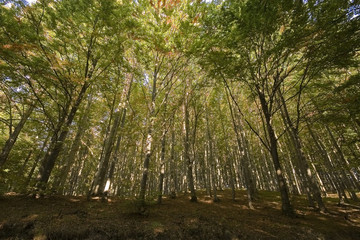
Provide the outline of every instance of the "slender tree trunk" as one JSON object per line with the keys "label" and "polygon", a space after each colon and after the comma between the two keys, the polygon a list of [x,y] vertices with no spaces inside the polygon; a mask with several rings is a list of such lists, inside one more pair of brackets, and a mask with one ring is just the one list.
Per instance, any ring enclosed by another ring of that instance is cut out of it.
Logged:
{"label": "slender tree trunk", "polygon": [[38,163],[40,160],[45,148],[47,145],[50,135],[47,135],[39,152],[35,158],[35,160],[31,169],[29,173],[28,174],[25,186],[29,186],[31,180],[36,168]]}
{"label": "slender tree trunk", "polygon": [[26,166],[28,163],[33,152],[33,150],[30,150],[26,158],[25,159],[25,160],[22,167],[21,166],[21,170],[18,172],[18,176],[20,177],[23,176],[24,171],[26,167]]}
{"label": "slender tree trunk", "polygon": [[224,155],[225,163],[226,161],[226,166],[229,176],[229,182],[231,189],[232,195],[232,200],[235,201],[236,194],[235,189],[234,177],[233,170],[233,165],[230,156],[229,151],[230,150],[226,149],[226,155]]}
{"label": "slender tree trunk", "polygon": [[[113,159],[110,165],[110,169],[107,178],[104,191],[103,193],[103,197],[106,197],[108,194],[113,180],[115,169],[118,164],[119,152],[122,139],[122,135],[120,134],[117,138],[115,150],[113,155]],[[123,112],[122,120],[121,121],[121,125],[120,127],[122,130],[125,124],[126,112],[126,107]],[[120,184],[120,182],[117,183]]]}
{"label": "slender tree trunk", "polygon": [[126,117],[127,109],[125,105],[126,105],[130,98],[132,80],[131,80],[129,88],[127,92],[126,101],[126,103],[124,103],[124,109],[123,107],[122,117],[120,125],[120,133],[117,139],[116,144],[115,150],[113,154],[113,158],[110,167],[111,165],[107,178],[104,191],[104,195],[107,195],[110,187],[112,184],[113,177],[115,169],[118,164],[118,157],[121,143],[122,139],[122,131],[125,125],[125,121]]}
{"label": "slender tree trunk", "polygon": [[[263,161],[265,164],[266,171],[269,181],[269,186],[271,190],[275,191],[279,190],[278,189],[277,185],[278,187],[277,181],[276,174],[274,170],[273,165],[269,164],[270,159],[269,159],[268,155],[268,151],[264,151],[263,148],[260,148],[261,153],[263,157]],[[273,181],[276,180],[276,182]]]}
{"label": "slender tree trunk", "polygon": [[103,192],[101,196],[102,196],[102,201],[106,201],[106,200],[108,196],[111,192],[110,190],[112,185],[112,180],[115,170],[115,161],[111,162],[109,171],[107,175],[106,181]]}
{"label": "slender tree trunk", "polygon": [[[86,171],[84,173],[84,170],[86,163],[88,159],[87,158],[89,151],[90,139],[88,139],[86,145],[81,148],[79,152],[79,159],[78,164],[74,167],[72,169],[69,180],[69,187],[67,193],[70,195],[76,195],[81,194],[80,187],[80,183],[82,183],[82,187],[86,185],[85,181],[87,175],[88,175]],[[85,188],[84,188],[84,189],[88,190]]]}
{"label": "slender tree trunk", "polygon": [[[356,175],[356,171],[353,170],[355,169],[351,167],[349,162],[343,153],[343,150],[341,154],[342,156],[341,158],[344,163],[345,163],[344,168],[349,172],[350,176],[350,180],[354,187],[358,191],[360,191],[360,184],[359,180],[360,180]],[[358,154],[356,153],[352,147],[351,145],[347,146],[354,158],[357,159],[359,158]],[[343,133],[337,131],[339,135],[340,135],[342,139],[346,139]],[[359,132],[358,134],[360,134]]]}
{"label": "slender tree trunk", "polygon": [[245,181],[247,191],[248,203],[250,209],[254,209],[252,203],[254,199],[255,190],[254,187],[253,178],[251,177],[250,168],[249,170],[250,165],[249,160],[248,149],[246,148],[245,150],[246,138],[245,140],[244,130],[242,129],[239,130],[243,132],[241,133],[240,133],[238,128],[240,127],[241,129],[241,123],[237,124],[233,110],[227,90],[225,89],[227,97],[227,100],[232,118],[233,128],[235,132],[238,146],[239,153],[241,156],[241,160],[243,168],[243,174]]}
{"label": "slender tree trunk", "polygon": [[161,147],[160,165],[160,171],[158,188],[158,192],[159,192],[157,201],[160,205],[162,201],[163,190],[163,186],[165,170],[165,159],[166,141],[166,130],[164,129],[162,134]]}
{"label": "slender tree trunk", "polygon": [[213,201],[215,202],[219,202],[219,199],[217,195],[216,173],[216,163],[214,158],[213,147],[213,142],[210,129],[209,120],[208,111],[206,111],[206,123],[207,133],[208,151],[208,155],[207,153],[208,159],[208,163],[210,164],[211,168],[211,183],[213,191]]}
{"label": "slender tree trunk", "polygon": [[325,188],[324,183],[320,175],[319,171],[314,164],[312,157],[309,153],[308,156],[308,158],[311,165],[315,173],[319,183],[319,186],[323,194],[326,196],[326,192],[327,192]]}
{"label": "slender tree trunk", "polygon": [[325,212],[326,208],[322,200],[321,193],[319,188],[309,166],[302,149],[302,146],[297,128],[294,124],[290,117],[289,113],[287,109],[286,103],[280,91],[279,90],[279,94],[282,106],[281,114],[283,115],[283,119],[285,124],[289,127],[289,136],[294,148],[297,160],[302,177],[303,176],[305,188],[308,195],[309,205],[313,206],[313,196],[317,203],[320,211]]}
{"label": "slender tree trunk", "polygon": [[204,152],[205,152],[204,156],[204,160],[205,164],[204,163],[206,170],[206,189],[207,195],[211,196],[210,197],[214,196],[212,195],[211,186],[211,162],[209,160],[209,154],[208,145],[206,145],[205,148]]}
{"label": "slender tree trunk", "polygon": [[140,189],[139,199],[142,206],[143,208],[145,204],[145,197],[147,182],[148,175],[149,169],[150,158],[152,153],[152,141],[153,143],[152,130],[153,125],[152,121],[154,120],[150,120],[150,125],[148,128],[148,132],[146,140],[145,157],[143,167],[143,171],[142,178],[141,182]]}
{"label": "slender tree trunk", "polygon": [[269,108],[264,95],[260,91],[258,95],[260,101],[262,110],[265,118],[265,122],[268,136],[270,145],[270,151],[273,162],[275,168],[278,185],[280,192],[282,204],[282,212],[286,215],[294,215],[293,209],[290,203],[289,195],[286,182],[284,177],[282,168],[280,164],[278,153],[277,139],[271,122],[271,113],[269,112]]}
{"label": "slender tree trunk", "polygon": [[[351,190],[351,182],[348,177],[344,169],[348,170],[347,167],[347,162],[343,153],[334,136],[332,132],[328,126],[325,126],[326,129],[330,136],[331,142],[332,142],[341,161],[340,163],[341,167],[341,170],[344,181],[348,187],[348,190],[352,199],[356,201],[360,201],[359,200],[356,194],[352,188]],[[359,190],[360,188],[360,187],[358,183],[355,183],[356,186]],[[350,170],[349,173],[350,174],[351,174]]]}
{"label": "slender tree trunk", "polygon": [[133,77],[129,76],[126,83],[122,93],[119,105],[115,111],[114,121],[112,127],[111,125],[110,131],[105,140],[105,144],[104,153],[101,158],[99,166],[94,181],[94,185],[92,191],[92,195],[103,195],[107,180],[106,177],[109,170],[110,161],[116,139],[116,136],[118,132],[119,127],[126,113],[125,109],[126,101],[129,99]]}
{"label": "slender tree trunk", "polygon": [[[26,188],[26,185],[24,185],[24,172],[27,165],[32,155],[33,151],[34,150],[30,150],[26,157],[24,162],[21,168],[17,173],[17,179],[13,179],[11,182],[10,187],[11,190],[9,191],[14,191],[14,190],[16,186],[20,189],[22,190]],[[26,180],[25,181],[26,183]]]}
{"label": "slender tree trunk", "polygon": [[157,80],[158,70],[159,69],[155,68],[153,77],[152,94],[151,102],[150,104],[149,123],[147,131],[146,145],[145,150],[145,158],[143,164],[143,171],[140,186],[139,200],[140,202],[140,212],[144,212],[145,210],[145,197],[147,185],[147,181],[149,172],[149,168],[150,160],[152,154],[153,132],[154,123],[154,119],[156,115],[155,110],[156,102],[155,102],[157,94]]}
{"label": "slender tree trunk", "polygon": [[[159,205],[160,203],[161,205],[164,186],[165,165],[165,159],[166,145],[166,141],[167,127],[164,121],[163,128],[163,129],[161,141],[161,146],[160,165],[160,171],[158,187],[158,197],[157,201]],[[163,118],[165,122],[166,116],[167,104],[167,100],[169,92],[167,92],[165,98],[164,105],[164,109]]]}
{"label": "slender tree trunk", "polygon": [[0,169],[1,169],[7,160],[11,150],[13,147],[17,139],[27,120],[31,114],[35,107],[35,105],[33,104],[31,105],[30,105],[21,118],[19,122],[16,126],[14,130],[15,131],[12,131],[8,139],[2,149],[0,155]]}
{"label": "slender tree trunk", "polygon": [[189,137],[190,133],[189,119],[188,100],[189,94],[187,91],[187,86],[188,82],[186,82],[185,91],[185,101],[183,105],[184,111],[184,155],[187,171],[187,184],[190,190],[191,196],[191,201],[193,202],[197,202],[197,198],[194,185],[193,170],[192,171],[193,162],[190,157],[190,141]]}
{"label": "slender tree trunk", "polygon": [[66,162],[61,170],[58,184],[54,184],[59,187],[58,191],[61,193],[64,189],[64,185],[69,174],[70,170],[73,165],[75,160],[81,144],[81,140],[88,126],[89,114],[91,106],[92,101],[92,97],[90,95],[88,101],[88,102],[83,115],[80,120],[79,123],[77,132],[73,142],[69,153],[67,157],[67,162]]}
{"label": "slender tree trunk", "polygon": [[173,128],[171,132],[171,144],[170,163],[170,187],[171,197],[174,198],[176,197],[176,193],[178,184],[177,177],[177,173],[175,165],[175,134],[174,121],[173,123]]}
{"label": "slender tree trunk", "polygon": [[313,139],[316,146],[320,152],[324,160],[324,163],[327,169],[331,171],[331,173],[335,173],[332,178],[338,193],[339,197],[339,201],[348,201],[343,187],[341,181],[338,177],[333,166],[332,165],[330,158],[323,144],[318,138],[315,134],[309,124],[308,121],[306,125],[308,129],[310,134]]}
{"label": "slender tree trunk", "polygon": [[[76,113],[82,101],[86,91],[89,87],[89,83],[85,82],[82,87],[78,96],[67,117],[63,117],[64,121],[61,119],[59,123],[59,128],[55,131],[54,135],[51,140],[50,146],[41,164],[39,174],[37,187],[42,190],[45,190],[48,181],[51,173],[55,165],[55,163],[63,147],[64,143],[69,131],[70,126],[72,123]],[[63,128],[62,125],[66,125]],[[61,133],[58,135],[59,131]]]}
{"label": "slender tree trunk", "polygon": [[113,149],[116,138],[117,131],[120,124],[121,118],[122,112],[123,114],[123,109],[117,109],[115,113],[114,121],[112,126],[111,127],[110,132],[105,142],[104,154],[100,160],[100,163],[94,181],[94,185],[92,191],[92,195],[102,195],[105,187],[106,178],[106,174],[109,168],[110,159]]}

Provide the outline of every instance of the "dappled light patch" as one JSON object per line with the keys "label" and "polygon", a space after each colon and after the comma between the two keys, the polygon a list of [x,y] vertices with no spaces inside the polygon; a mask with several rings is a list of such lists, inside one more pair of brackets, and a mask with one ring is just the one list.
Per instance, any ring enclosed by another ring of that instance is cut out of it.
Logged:
{"label": "dappled light patch", "polygon": [[164,232],[164,228],[160,227],[156,227],[155,229],[154,227],[154,234],[156,235],[160,233],[163,233]]}
{"label": "dappled light patch", "polygon": [[8,192],[3,195],[5,196],[20,196],[21,194],[14,192]]}
{"label": "dappled light patch", "polygon": [[316,218],[319,220],[325,221],[328,220],[324,217],[320,216]]}
{"label": "dappled light patch", "polygon": [[199,202],[207,204],[213,204],[214,203],[212,199],[198,199],[198,203]]}
{"label": "dappled light patch", "polygon": [[69,200],[72,202],[80,202],[80,199],[70,198]]}
{"label": "dappled light patch", "polygon": [[21,220],[26,221],[32,221],[36,220],[39,216],[38,214],[32,214],[28,216],[26,216]]}
{"label": "dappled light patch", "polygon": [[155,221],[151,221],[153,222],[147,223],[149,224],[151,229],[152,229],[155,236],[156,236],[164,232],[165,230],[164,226],[161,222]]}
{"label": "dappled light patch", "polygon": [[[250,209],[247,205],[233,204],[232,207],[239,208],[245,210],[249,210]],[[252,209],[250,210],[256,210],[256,208]]]}

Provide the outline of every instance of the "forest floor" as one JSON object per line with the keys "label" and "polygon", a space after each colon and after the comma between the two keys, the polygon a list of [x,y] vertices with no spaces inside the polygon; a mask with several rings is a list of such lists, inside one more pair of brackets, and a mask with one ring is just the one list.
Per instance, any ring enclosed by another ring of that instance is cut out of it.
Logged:
{"label": "forest floor", "polygon": [[291,239],[301,240],[316,239],[360,239],[360,209],[355,207],[337,206],[337,199],[329,197],[324,199],[330,213],[324,214],[313,210],[306,206],[305,196],[293,196],[291,200],[296,209],[297,217],[291,218],[282,215],[280,209],[280,197],[277,193],[261,191],[259,195],[259,200],[254,203],[255,210],[247,208],[245,191],[236,191],[236,202],[231,200],[231,191],[219,191],[220,202],[214,203],[207,195],[199,193],[197,203],[189,202],[189,195],[180,195],[176,199],[164,198],[162,204],[149,204],[147,214],[143,215],[136,214],[136,204],[131,200],[113,198],[104,203],[97,199],[87,201],[85,197],[74,197],[54,196],[37,199],[16,195],[5,195],[0,198],[0,239],[35,239],[39,240],[48,239],[207,239]]}

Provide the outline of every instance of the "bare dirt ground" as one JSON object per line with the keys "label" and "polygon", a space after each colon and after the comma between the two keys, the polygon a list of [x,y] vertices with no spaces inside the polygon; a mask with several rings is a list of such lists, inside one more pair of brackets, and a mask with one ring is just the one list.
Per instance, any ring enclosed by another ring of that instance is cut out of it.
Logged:
{"label": "bare dirt ground", "polygon": [[148,209],[145,215],[137,214],[135,201],[117,198],[113,198],[104,203],[96,199],[89,201],[84,197],[73,197],[53,196],[40,199],[35,199],[25,196],[4,196],[0,198],[0,239],[153,239],[294,239],[298,240],[319,239],[332,239],[336,240],[355,239],[360,239],[360,209],[353,206],[338,206],[336,198],[326,198],[325,200],[329,213],[324,214],[313,210],[306,206],[305,196],[296,196],[292,198],[292,202],[296,209],[297,217],[291,218],[282,215],[280,209],[280,198],[277,193],[267,192],[259,192],[259,200],[254,203],[255,210],[247,208],[245,191],[237,191],[237,197],[235,202],[231,200],[230,191],[219,191],[220,202],[215,203],[205,194],[199,194],[197,203],[190,203],[188,195],[180,195],[175,199],[165,197],[162,204],[149,204]]}

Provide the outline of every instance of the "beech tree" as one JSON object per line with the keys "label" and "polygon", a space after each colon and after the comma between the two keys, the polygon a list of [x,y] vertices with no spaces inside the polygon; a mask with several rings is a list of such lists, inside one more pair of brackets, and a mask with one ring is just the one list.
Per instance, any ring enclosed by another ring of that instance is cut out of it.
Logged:
{"label": "beech tree", "polygon": [[[259,136],[266,149],[270,152],[276,171],[278,185],[281,195],[283,212],[291,215],[292,211],[286,181],[283,174],[283,169],[280,163],[278,149],[278,139],[283,133],[275,133],[274,118],[279,109],[277,105],[277,93],[291,90],[291,85],[287,84],[290,79],[298,77],[300,82],[300,91],[296,92],[294,96],[300,96],[302,89],[308,80],[312,80],[319,72],[318,64],[322,63],[323,68],[331,67],[336,56],[352,54],[352,50],[347,48],[339,50],[339,52],[326,52],[323,47],[327,45],[326,41],[319,43],[310,41],[318,38],[319,27],[325,31],[321,33],[323,39],[330,38],[335,34],[329,25],[325,27],[323,21],[332,19],[334,12],[337,16],[339,23],[345,25],[344,34],[348,33],[348,29],[353,27],[351,21],[346,28],[347,16],[341,11],[346,11],[349,7],[348,3],[342,4],[335,4],[338,10],[333,10],[329,4],[304,3],[300,1],[288,2],[279,1],[269,4],[262,1],[227,1],[220,5],[219,15],[212,20],[217,29],[210,29],[208,34],[214,34],[220,39],[210,49],[214,57],[215,67],[225,82],[228,76],[241,81],[248,86],[252,94],[257,97],[264,120],[265,138]],[[297,146],[301,172],[308,177],[306,181],[313,191],[320,208],[324,209],[318,189],[311,178],[311,173],[307,174],[304,169],[309,169],[301,152],[297,132],[298,127],[293,125],[292,120],[287,119],[294,142]],[[322,9],[322,15],[314,16],[310,14],[319,14]],[[350,37],[347,41],[352,42],[354,38]],[[285,106],[284,98],[280,104]],[[320,48],[325,51],[318,52]]]}

